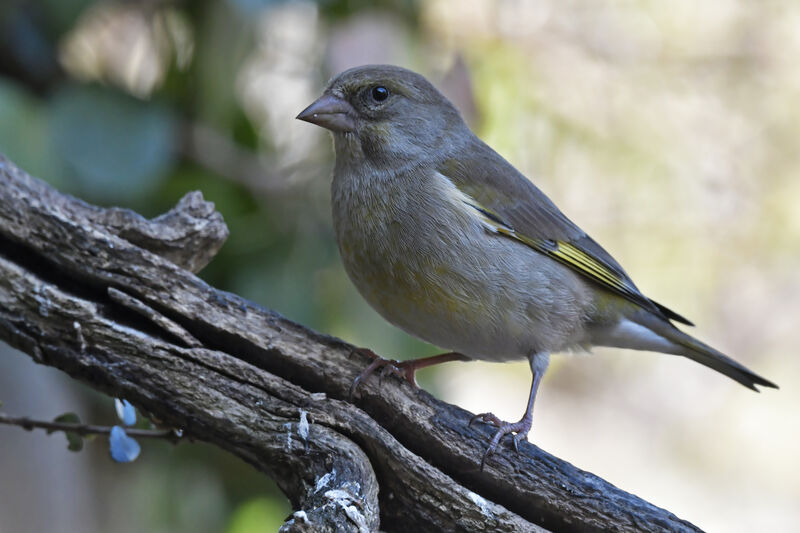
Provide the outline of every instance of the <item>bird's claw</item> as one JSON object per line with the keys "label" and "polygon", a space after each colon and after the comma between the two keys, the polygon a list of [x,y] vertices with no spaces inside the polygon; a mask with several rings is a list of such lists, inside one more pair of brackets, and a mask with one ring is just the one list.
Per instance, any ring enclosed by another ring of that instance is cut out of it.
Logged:
{"label": "bird's claw", "polygon": [[531,427],[531,421],[524,418],[516,423],[511,423],[500,420],[497,416],[492,413],[482,413],[474,416],[470,419],[469,426],[479,420],[482,422],[495,426],[497,430],[482,457],[479,469],[483,470],[488,457],[494,453],[502,438],[506,435],[511,435],[513,447],[518,454],[519,450],[519,442],[526,439]]}
{"label": "bird's claw", "polygon": [[492,413],[481,413],[473,416],[467,425],[472,426],[474,422],[480,420],[481,422],[488,423],[497,427],[504,423],[497,416]]}
{"label": "bird's claw", "polygon": [[371,350],[363,348],[357,348],[352,351],[357,352],[373,359],[369,366],[356,377],[351,385],[349,392],[349,398],[352,399],[359,384],[377,370],[379,369],[380,384],[383,378],[388,375],[393,374],[409,382],[415,388],[419,388],[415,378],[415,370],[414,361],[401,361],[381,358]]}

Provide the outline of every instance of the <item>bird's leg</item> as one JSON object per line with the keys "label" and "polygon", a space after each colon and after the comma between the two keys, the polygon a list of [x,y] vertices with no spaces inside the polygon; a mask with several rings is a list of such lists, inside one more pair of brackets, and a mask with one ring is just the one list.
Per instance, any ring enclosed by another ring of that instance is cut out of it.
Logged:
{"label": "bird's leg", "polygon": [[450,352],[423,358],[401,361],[382,358],[369,349],[359,348],[354,350],[373,359],[372,363],[357,377],[353,380],[350,390],[351,399],[356,389],[361,382],[374,372],[379,369],[382,376],[388,373],[392,373],[406,380],[416,388],[419,388],[415,378],[416,371],[422,368],[442,363],[453,361],[469,361],[470,358],[462,354],[455,352]]}
{"label": "bird's leg", "polygon": [[526,438],[531,428],[534,402],[539,385],[549,363],[549,353],[538,353],[530,358],[530,364],[532,371],[532,382],[527,406],[523,417],[517,422],[511,423],[500,420],[497,416],[491,413],[483,413],[476,415],[470,420],[469,424],[479,420],[492,425],[498,428],[481,460],[481,470],[483,470],[487,458],[494,452],[503,436],[511,433],[514,449],[518,452],[519,442]]}

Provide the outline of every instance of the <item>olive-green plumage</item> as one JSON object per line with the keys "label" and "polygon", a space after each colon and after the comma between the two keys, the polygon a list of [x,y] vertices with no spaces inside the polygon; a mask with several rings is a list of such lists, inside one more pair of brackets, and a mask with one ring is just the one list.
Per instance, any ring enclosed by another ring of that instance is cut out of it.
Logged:
{"label": "olive-green plumage", "polygon": [[[755,390],[755,385],[776,386],[729,358],[678,330],[670,321],[691,324],[685,318],[644,296],[613,257],[562,213],[543,192],[471,132],[454,106],[422,76],[395,66],[363,66],[341,73],[328,84],[323,96],[297,117],[332,130],[336,159],[332,188],[333,220],[341,255],[347,272],[362,295],[386,319],[418,338],[474,359],[497,361],[529,358],[535,375],[530,406],[550,352],[601,345],[680,354],[710,367]],[[529,424],[504,430],[526,434]]]}

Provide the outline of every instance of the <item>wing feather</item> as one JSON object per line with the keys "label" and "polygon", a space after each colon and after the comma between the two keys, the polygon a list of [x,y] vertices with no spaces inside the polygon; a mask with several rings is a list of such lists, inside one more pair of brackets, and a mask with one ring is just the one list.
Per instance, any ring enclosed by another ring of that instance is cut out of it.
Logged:
{"label": "wing feather", "polygon": [[464,157],[444,159],[437,170],[449,179],[468,199],[465,203],[475,209],[485,223],[498,233],[516,240],[565,265],[606,289],[619,295],[662,318],[692,325],[687,319],[644,296],[616,260],[596,242],[565,216],[546,195],[497,153],[475,137],[466,150],[458,151],[469,153],[465,161]]}

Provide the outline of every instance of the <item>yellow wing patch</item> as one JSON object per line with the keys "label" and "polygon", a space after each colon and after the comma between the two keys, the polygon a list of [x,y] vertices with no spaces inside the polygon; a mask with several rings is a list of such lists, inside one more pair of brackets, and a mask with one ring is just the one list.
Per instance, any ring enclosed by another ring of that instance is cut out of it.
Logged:
{"label": "yellow wing patch", "polygon": [[612,287],[617,290],[627,293],[631,290],[630,284],[607,267],[580,249],[567,242],[556,241],[556,249],[548,254],[573,267],[586,273],[604,284]]}
{"label": "yellow wing patch", "polygon": [[533,239],[517,232],[507,224],[495,213],[473,202],[464,202],[479,213],[480,221],[494,232],[512,238],[557,261],[567,266],[611,291],[649,309],[653,307],[653,303],[645,297],[626,279],[617,274],[595,258],[569,242],[560,240],[542,239]]}

